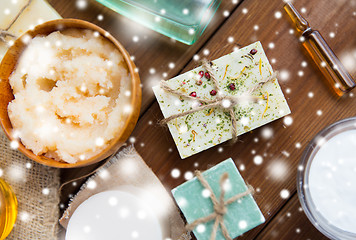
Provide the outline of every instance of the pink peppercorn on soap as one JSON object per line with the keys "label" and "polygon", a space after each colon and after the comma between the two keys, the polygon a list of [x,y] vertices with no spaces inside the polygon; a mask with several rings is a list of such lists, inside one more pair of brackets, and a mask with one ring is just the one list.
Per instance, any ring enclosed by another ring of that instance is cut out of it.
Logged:
{"label": "pink peppercorn on soap", "polygon": [[[195,177],[172,190],[173,196],[179,207],[183,213],[188,223],[191,224],[195,221],[210,215],[216,211],[212,202],[210,195],[210,191],[202,185],[201,181]],[[263,223],[265,219],[251,194],[249,193],[233,202],[226,205],[226,209],[224,214],[222,223],[227,230],[230,238],[233,239],[238,236]],[[222,175],[228,173],[228,179],[224,182],[223,187],[225,192],[224,201],[225,201],[239,194],[246,192],[248,188],[238,171],[232,159],[231,158],[224,161],[202,173],[203,177],[207,182],[218,200],[222,191],[219,183]],[[216,218],[211,219],[213,220],[198,224],[192,231],[198,240],[207,240],[211,239],[212,232]],[[220,225],[217,229],[215,240],[223,240],[228,239],[223,236]]]}
{"label": "pink peppercorn on soap", "polygon": [[[167,124],[180,154],[181,158],[185,158],[226,141],[232,138],[232,123],[231,116],[226,110],[221,107],[216,107],[192,113],[188,115],[172,119]],[[248,46],[212,61],[212,68],[222,94],[229,96],[239,96],[244,95],[259,83],[272,75],[273,71],[264,52],[260,42],[256,42]],[[170,88],[192,97],[193,98],[186,98],[166,91],[159,86],[152,87],[164,117],[167,118],[173,115],[190,110],[200,105],[199,99],[209,100],[213,100],[219,96],[212,82],[212,78],[203,67],[199,67],[171,79],[166,82]],[[277,80],[275,79],[255,89],[249,95],[254,97],[255,101],[244,101],[236,105],[233,109],[237,121],[236,128],[237,136],[280,118],[290,113],[289,107],[279,85]]]}

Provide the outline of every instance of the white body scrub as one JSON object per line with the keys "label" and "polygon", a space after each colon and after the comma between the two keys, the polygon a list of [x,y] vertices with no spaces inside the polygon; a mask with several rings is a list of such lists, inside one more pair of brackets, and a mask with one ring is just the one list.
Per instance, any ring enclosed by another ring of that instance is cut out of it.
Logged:
{"label": "white body scrub", "polygon": [[125,61],[119,51],[107,40],[101,36],[96,36],[93,31],[72,29],[61,32],[55,32],[47,36],[38,36],[33,39],[20,57],[17,67],[10,77],[10,82],[15,98],[8,106],[9,115],[13,128],[17,131],[22,143],[29,149],[38,155],[44,154],[48,157],[72,163],[89,158],[101,152],[118,133],[123,126],[126,117],[123,111],[129,99],[124,93],[131,89],[130,78]]}
{"label": "white body scrub", "polygon": [[321,147],[317,152],[311,164],[309,175],[309,189],[312,200],[320,214],[332,225],[345,231],[356,233],[356,130],[349,130],[338,134],[330,139],[325,143]]}

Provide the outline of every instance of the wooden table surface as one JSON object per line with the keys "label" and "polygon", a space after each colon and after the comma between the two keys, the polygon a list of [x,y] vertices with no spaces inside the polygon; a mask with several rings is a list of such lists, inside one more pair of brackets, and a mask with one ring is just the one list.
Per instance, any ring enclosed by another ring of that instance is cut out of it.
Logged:
{"label": "wooden table surface", "polygon": [[[143,27],[108,9],[93,0],[88,0],[87,8],[80,10],[76,7],[76,0],[49,0],[50,4],[65,18],[79,18],[95,23],[108,31],[117,38],[134,58],[142,81],[143,97],[141,115],[132,136],[135,141],[134,145],[143,158],[169,190],[186,181],[183,176],[185,172],[197,169],[204,170],[230,157],[234,159],[244,179],[257,189],[255,198],[266,219],[265,223],[243,235],[240,239],[327,239],[316,230],[306,217],[301,208],[296,191],[296,177],[298,164],[304,148],[317,132],[335,121],[356,115],[356,99],[352,92],[339,99],[326,86],[316,67],[304,53],[299,41],[293,30],[290,22],[283,10],[284,0],[222,0],[222,4],[203,35],[194,45],[188,46],[175,41]],[[229,53],[237,46],[244,46],[260,40],[274,69],[283,73],[283,78],[279,82],[291,109],[292,125],[285,125],[283,118],[251,132],[241,136],[236,144],[225,143],[183,160],[179,156],[172,138],[167,128],[161,127],[156,123],[163,117],[151,89],[160,79],[168,79],[196,67],[200,63],[194,59],[203,57],[214,59]],[[356,76],[355,62],[356,58],[356,1],[342,0],[298,0],[293,3],[303,14],[314,28],[318,29],[346,66],[352,76]],[[61,176],[63,182],[91,171],[96,165],[80,169],[62,170]],[[79,184],[75,187],[70,185],[63,188],[61,202],[66,205],[71,194],[76,194]],[[253,158],[257,155],[262,156],[264,162],[260,165],[254,165]],[[171,176],[172,169],[179,169],[182,174],[177,179]],[[262,136],[266,130],[274,133],[267,140]],[[289,192],[289,197],[283,199],[280,194],[282,190]],[[132,41],[134,36],[138,36],[139,42]],[[169,68],[169,63],[174,63],[175,68]],[[233,44],[228,41],[229,37],[234,39]],[[103,15],[103,20],[98,20],[99,15]],[[282,14],[279,19],[278,12]]]}

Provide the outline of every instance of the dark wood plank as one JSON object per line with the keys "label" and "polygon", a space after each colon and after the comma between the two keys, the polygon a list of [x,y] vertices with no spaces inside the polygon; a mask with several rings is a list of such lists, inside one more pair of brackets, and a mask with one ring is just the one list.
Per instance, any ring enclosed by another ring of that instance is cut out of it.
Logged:
{"label": "dark wood plank", "polygon": [[[356,74],[355,64],[356,62],[356,57],[352,55],[356,46],[356,42],[354,38],[350,38],[351,34],[355,34],[354,28],[356,25],[354,6],[348,1],[334,1],[327,4],[320,1],[298,1],[295,5],[299,11],[306,10],[303,14],[308,20],[312,27],[319,30],[338,56],[351,75],[355,78]],[[258,239],[327,239],[310,223],[305,215],[301,210],[296,191],[294,190],[294,196],[281,210],[267,226],[259,234]],[[333,111],[334,109],[338,109],[338,104],[343,105],[344,98],[333,100],[336,101],[335,106],[328,106],[328,104],[322,104],[323,98],[315,95],[315,91],[310,91],[314,93],[314,98],[317,97],[312,104],[318,104],[326,106],[319,109],[324,113],[320,117],[313,115],[317,118],[323,118],[320,122],[323,127],[336,120],[328,121],[324,124],[326,117],[323,108]],[[311,62],[309,57],[304,61],[308,63],[308,71],[314,71],[318,79],[322,81],[323,77],[317,71],[316,66]],[[314,135],[316,131],[313,131],[305,141],[300,141],[304,148]],[[292,214],[291,221],[283,221],[286,212]],[[336,119],[341,119],[347,116],[355,116],[355,114],[341,116]],[[344,97],[353,97],[355,91]],[[348,106],[352,108],[356,107],[354,102]],[[325,91],[327,91],[326,87],[322,86]],[[300,69],[305,72],[302,66]]]}
{"label": "dark wood plank", "polygon": [[[281,190],[287,190],[292,196],[296,190],[296,175],[298,163],[303,149],[318,131],[335,121],[356,115],[356,100],[352,93],[337,99],[324,84],[321,76],[303,53],[297,38],[288,31],[292,28],[284,15],[280,20],[273,16],[276,11],[282,12],[283,3],[278,1],[246,1],[241,6],[229,19],[227,23],[217,32],[204,48],[210,50],[209,58],[214,59],[231,51],[235,45],[227,43],[228,37],[232,37],[241,45],[246,45],[257,39],[261,41],[270,60],[275,59],[274,68],[282,71],[286,79],[280,81],[292,111],[293,123],[289,126],[285,124],[282,119],[240,137],[240,141],[232,146],[226,143],[184,160],[180,160],[172,139],[167,129],[154,125],[150,125],[151,121],[155,124],[162,116],[157,104],[153,105],[140,121],[133,134],[136,139],[135,146],[149,165],[155,171],[166,186],[170,189],[184,182],[184,173],[192,171],[196,168],[203,170],[229,157],[233,158],[239,166],[244,165],[245,170],[241,172],[245,180],[260,190],[256,195],[256,199],[267,220],[265,224],[245,234],[243,239],[250,239],[256,237],[259,233],[279,211],[289,199],[280,197]],[[299,1],[297,7],[305,6],[308,13],[309,9],[317,9],[310,14],[305,14],[312,23],[323,32],[327,33],[325,37],[338,55],[356,47],[356,43],[351,38],[356,32],[352,9],[348,7],[345,1],[334,0],[327,3],[320,1]],[[262,155],[264,160],[262,165],[257,166],[252,162],[255,155]],[[179,169],[183,175],[176,179],[171,177],[170,173],[173,168]],[[263,139],[263,132],[267,129],[271,130],[274,135],[269,139]],[[197,64],[192,61],[183,71],[191,69]],[[344,27],[342,33],[334,26],[335,22]],[[247,15],[241,13],[243,7],[253,14]],[[328,37],[330,32],[336,32],[337,37],[333,38]],[[258,31],[254,31],[255,24],[259,26]],[[307,62],[307,67],[302,67],[303,61]],[[199,51],[198,55],[203,55],[203,51]],[[352,74],[356,73],[354,68]],[[346,18],[341,16],[351,16]]]}
{"label": "dark wood plank", "polygon": [[[154,100],[153,93],[151,87],[158,83],[159,80],[172,77],[178,74],[187,63],[191,60],[194,55],[210,38],[221,25],[225,22],[226,18],[223,13],[226,11],[231,13],[240,5],[230,1],[223,1],[220,6],[213,19],[200,39],[194,45],[190,46],[177,42],[173,41],[169,38],[159,34],[140,25],[116,13],[93,0],[87,0],[88,4],[86,8],[81,10],[76,5],[76,1],[68,0],[49,0],[49,3],[65,18],[79,18],[96,24],[110,32],[116,38],[121,42],[131,55],[135,57],[135,63],[139,69],[139,72],[142,84],[143,95],[141,113],[142,113],[151,105]],[[65,169],[61,170],[61,181],[62,183],[74,178],[87,174],[100,165],[100,163],[91,166],[79,169]],[[67,203],[70,195],[78,191],[83,180],[77,182],[75,186],[69,185],[63,189],[61,203]],[[133,36],[139,36],[139,42],[133,42]],[[167,66],[171,62],[176,65],[172,69]],[[150,74],[150,69],[155,69],[155,74]],[[103,20],[99,21],[98,16],[103,15]],[[163,73],[167,73],[167,77],[163,77]]]}
{"label": "dark wood plank", "polygon": [[[321,77],[303,53],[296,37],[289,33],[291,26],[284,15],[280,19],[274,16],[276,11],[283,13],[283,1],[244,1],[241,5],[199,51],[198,56],[204,56],[204,50],[209,49],[208,59],[214,59],[232,51],[236,44],[243,46],[259,39],[264,46],[268,57],[273,62],[273,67],[289,75],[287,79],[279,81],[292,111],[293,124],[287,126],[282,119],[240,137],[239,142],[233,145],[226,143],[184,160],[180,159],[170,134],[166,128],[157,125],[157,121],[163,117],[156,102],[147,111],[140,120],[132,135],[136,141],[134,145],[147,163],[159,177],[168,189],[172,188],[184,182],[184,174],[195,169],[206,169],[229,157],[233,158],[240,169],[245,166],[241,173],[246,181],[253,185],[258,191],[255,196],[256,200],[267,220],[265,224],[245,234],[241,239],[251,239],[256,237],[270,221],[271,223],[265,231],[278,228],[273,219],[290,198],[280,198],[280,192],[287,189],[292,197],[296,190],[295,181],[298,163],[302,150],[317,132],[331,123],[344,118],[356,115],[356,100],[351,93],[339,99],[332,95],[323,82]],[[327,2],[320,0],[311,1],[301,0],[296,3],[297,8],[306,7],[306,15],[311,23],[323,33],[337,54],[348,54],[350,49],[356,48],[356,40],[352,37],[356,35],[355,20],[352,7],[348,1],[332,0]],[[260,154],[263,158],[262,165],[254,165],[253,157]],[[180,170],[181,174],[180,178],[173,178],[170,173],[175,168]],[[273,132],[272,137],[268,139],[263,138],[263,132],[267,129]],[[194,61],[190,61],[183,71],[187,71],[198,64]],[[152,64],[145,60],[140,67],[147,69]],[[309,237],[317,239],[318,235],[312,232]],[[334,32],[337,36],[330,39],[329,32]],[[229,37],[236,39],[234,44],[228,42]],[[289,226],[295,228],[294,225],[284,225],[286,230]],[[304,61],[308,63],[306,67],[301,66]],[[353,68],[352,75],[356,74],[356,68]],[[244,14],[242,9],[247,9],[248,13]],[[316,113],[321,110],[321,117]],[[254,30],[256,24],[259,30]],[[292,202],[285,206],[292,206]]]}
{"label": "dark wood plank", "polygon": [[256,239],[257,240],[264,240],[285,239],[292,240],[296,239],[323,240],[327,240],[328,238],[321,234],[309,221],[300,205],[297,195],[295,194],[286,205],[273,219],[270,223]]}

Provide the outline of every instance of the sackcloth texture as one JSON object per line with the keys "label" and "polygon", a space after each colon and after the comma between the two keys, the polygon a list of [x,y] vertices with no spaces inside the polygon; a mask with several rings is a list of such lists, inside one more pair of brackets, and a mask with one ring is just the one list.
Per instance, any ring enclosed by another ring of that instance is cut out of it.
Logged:
{"label": "sackcloth texture", "polygon": [[5,135],[0,129],[0,168],[2,173],[1,177],[11,186],[14,191],[18,201],[18,216],[14,228],[6,240],[34,240],[39,239],[44,240],[57,240],[59,210],[58,206],[60,199],[58,189],[60,184],[59,169],[48,167],[35,162],[28,158],[20,152],[10,147],[10,142]]}
{"label": "sackcloth texture", "polygon": [[[112,157],[106,164],[106,165],[86,181],[81,188],[77,195],[72,198],[70,203],[60,220],[61,225],[66,228],[70,218],[79,205],[91,196],[101,192],[117,189],[124,186],[129,187],[133,187],[145,190],[149,190],[152,196],[158,196],[156,200],[159,201],[160,208],[165,208],[164,214],[158,214],[157,216],[160,222],[163,232],[164,238],[170,238],[174,240],[189,240],[191,239],[190,235],[185,228],[184,222],[173,200],[165,188],[157,177],[153,172],[146,164],[139,154],[138,154],[133,146],[128,146]],[[96,187],[94,188],[87,187],[90,182],[94,181]],[[155,211],[154,205],[152,210]]]}

